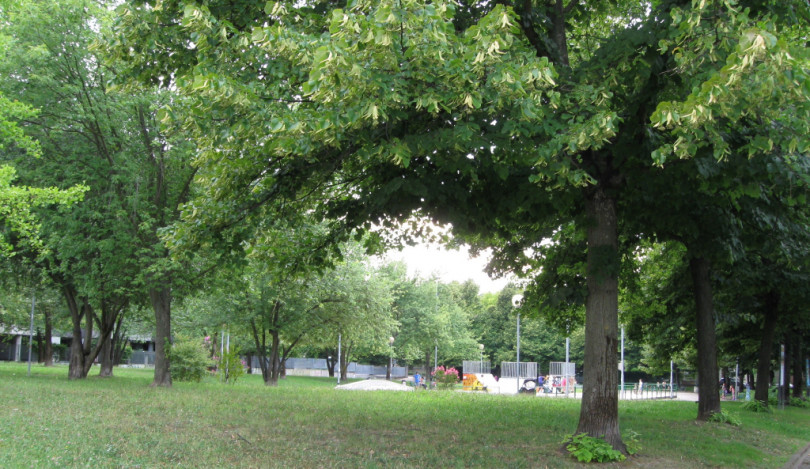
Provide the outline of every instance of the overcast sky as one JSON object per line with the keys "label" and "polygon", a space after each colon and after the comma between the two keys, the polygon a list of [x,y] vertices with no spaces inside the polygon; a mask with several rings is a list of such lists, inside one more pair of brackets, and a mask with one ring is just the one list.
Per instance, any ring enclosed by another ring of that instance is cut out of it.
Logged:
{"label": "overcast sky", "polygon": [[401,251],[390,251],[385,258],[392,260],[403,260],[408,266],[408,274],[412,277],[418,276],[426,279],[431,277],[434,273],[445,282],[457,281],[462,282],[471,279],[479,285],[481,293],[499,291],[508,283],[508,279],[491,280],[483,271],[488,259],[483,253],[480,257],[471,259],[466,249],[452,250],[447,250],[438,245],[417,245],[419,246],[406,247]]}

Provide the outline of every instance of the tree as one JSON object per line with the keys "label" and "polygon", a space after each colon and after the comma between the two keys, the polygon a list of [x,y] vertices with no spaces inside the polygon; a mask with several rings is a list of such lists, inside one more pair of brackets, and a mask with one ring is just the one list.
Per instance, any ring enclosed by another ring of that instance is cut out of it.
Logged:
{"label": "tree", "polygon": [[[181,5],[165,1],[158,10],[141,1],[122,7],[115,50],[132,64],[128,73],[150,82],[169,81],[197,100],[191,115],[166,112],[195,131],[203,149],[198,162],[210,198],[198,201],[194,224],[229,225],[252,208],[314,193],[325,194],[318,212],[338,222],[335,234],[346,236],[348,228],[408,218],[415,210],[452,225],[457,236],[504,247],[497,253],[513,257],[573,220],[587,243],[584,402],[577,431],[603,437],[615,448],[624,450],[618,425],[617,365],[619,221],[618,203],[655,195],[635,192],[629,183],[673,154],[687,158],[702,131],[724,157],[720,119],[732,119],[742,108],[770,118],[792,101],[793,118],[780,120],[791,130],[771,137],[777,145],[804,150],[804,140],[793,146],[785,136],[807,127],[806,90],[785,76],[805,78],[802,35],[771,33],[783,18],[763,8],[741,13],[729,2],[709,1],[682,8],[678,2],[657,1],[648,6],[635,2],[515,2],[514,10],[498,2],[464,3],[457,17],[454,3],[409,1],[350,2],[344,10],[329,4],[273,3],[263,12],[252,4],[236,9],[228,0]],[[745,100],[747,82],[764,91],[772,78],[780,100]],[[714,25],[723,30],[722,48],[704,39]],[[236,165],[220,157],[224,153],[240,156]],[[796,9],[805,10],[803,2],[790,2]],[[724,89],[721,80],[735,80]],[[756,155],[763,145],[750,146]]]}
{"label": "tree", "polygon": [[[153,112],[161,100],[171,101],[170,93],[157,93],[144,88],[108,89],[110,71],[94,42],[102,39],[111,18],[107,5],[81,0],[55,2],[27,1],[11,4],[6,11],[11,21],[2,25],[3,31],[14,38],[2,63],[4,92],[42,111],[27,119],[26,131],[40,142],[43,156],[39,162],[19,157],[16,163],[23,180],[38,184],[63,186],[83,182],[91,185],[84,202],[70,212],[52,213],[43,221],[49,235],[47,245],[49,254],[38,263],[60,287],[74,319],[70,377],[85,378],[96,356],[102,355],[101,375],[111,374],[111,340],[127,307],[148,302],[155,310],[157,331],[155,385],[171,384],[168,361],[163,353],[171,335],[170,324],[171,290],[178,292],[186,270],[171,262],[158,232],[178,215],[178,206],[188,195],[193,172],[188,166],[186,142],[160,132]],[[98,327],[100,339],[94,348],[89,340],[93,327]]]}

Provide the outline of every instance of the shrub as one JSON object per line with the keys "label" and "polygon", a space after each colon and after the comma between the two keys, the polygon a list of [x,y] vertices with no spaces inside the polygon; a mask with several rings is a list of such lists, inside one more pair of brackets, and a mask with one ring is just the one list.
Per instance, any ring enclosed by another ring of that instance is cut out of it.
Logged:
{"label": "shrub", "polygon": [[234,384],[237,380],[237,379],[245,374],[244,369],[245,365],[240,357],[237,349],[224,353],[222,357],[220,358],[218,370],[221,382]]}
{"label": "shrub", "polygon": [[605,462],[624,461],[626,458],[620,451],[616,450],[603,439],[591,437],[585,433],[567,436],[563,443],[570,454],[580,462]]}
{"label": "shrub", "polygon": [[723,410],[714,413],[710,416],[708,420],[709,422],[724,423],[735,426],[740,426],[741,422],[738,418],[727,412]]}
{"label": "shrub", "polygon": [[169,354],[171,375],[173,380],[182,381],[192,381],[199,382],[205,374],[207,368],[210,364],[207,351],[201,341],[179,336],[176,341],[169,347]]}
{"label": "shrub", "polygon": [[627,453],[631,455],[637,454],[641,450],[641,446],[639,440],[640,434],[634,431],[630,430],[623,440],[626,446]]}
{"label": "shrub", "polygon": [[438,387],[444,389],[449,389],[455,386],[459,380],[459,373],[454,367],[446,368],[442,366],[438,366],[432,374]]}
{"label": "shrub", "polygon": [[770,407],[766,403],[762,401],[756,400],[746,401],[741,407],[746,410],[759,413],[763,412],[766,413],[770,413],[771,411]]}
{"label": "shrub", "polygon": [[789,403],[790,406],[798,407],[802,408],[806,408],[810,407],[810,403],[806,400],[807,399],[795,397],[791,397]]}

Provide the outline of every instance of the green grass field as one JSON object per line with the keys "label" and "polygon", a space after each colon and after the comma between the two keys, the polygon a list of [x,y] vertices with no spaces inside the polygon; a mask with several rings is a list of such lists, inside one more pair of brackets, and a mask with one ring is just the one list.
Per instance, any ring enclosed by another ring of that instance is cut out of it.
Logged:
{"label": "green grass field", "polygon": [[[559,451],[561,439],[576,428],[580,402],[572,400],[450,392],[335,391],[333,379],[289,377],[276,388],[265,388],[259,376],[247,376],[234,385],[224,385],[211,378],[201,383],[176,383],[172,389],[150,389],[152,370],[115,369],[115,378],[103,379],[92,376],[85,381],[67,381],[67,367],[34,367],[30,378],[26,376],[26,364],[1,363],[0,368],[0,423],[0,467],[120,467],[124,468],[189,467],[500,467],[579,467]],[[780,467],[810,441],[810,409],[775,410],[771,415],[744,412],[738,402],[724,402],[723,407],[744,422],[738,427],[711,423],[695,424],[696,404],[689,402],[650,401],[619,403],[622,433],[638,432],[642,451],[627,461],[609,466],[655,468],[692,467]]]}

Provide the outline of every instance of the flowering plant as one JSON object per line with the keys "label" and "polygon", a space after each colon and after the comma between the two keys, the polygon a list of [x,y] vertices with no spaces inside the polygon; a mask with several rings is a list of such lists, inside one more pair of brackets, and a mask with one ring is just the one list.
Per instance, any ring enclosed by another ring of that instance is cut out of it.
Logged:
{"label": "flowering plant", "polygon": [[434,370],[432,374],[436,383],[437,383],[438,387],[445,389],[449,389],[456,385],[459,380],[459,373],[454,367],[446,368],[443,366],[439,366]]}

